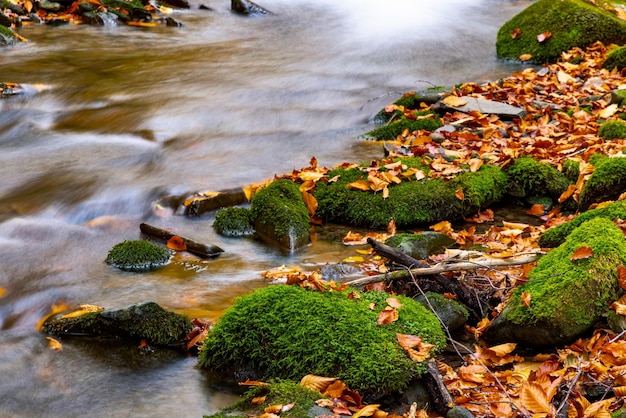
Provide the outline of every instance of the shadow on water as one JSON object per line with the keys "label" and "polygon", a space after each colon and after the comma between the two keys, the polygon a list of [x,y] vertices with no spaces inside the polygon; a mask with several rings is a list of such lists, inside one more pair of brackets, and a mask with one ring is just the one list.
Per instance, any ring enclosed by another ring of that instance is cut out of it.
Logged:
{"label": "shadow on water", "polygon": [[[498,27],[530,2],[505,0],[458,1],[384,0],[365,2],[354,0],[267,0],[262,4],[277,14],[263,19],[245,19],[230,13],[228,1],[206,0],[213,11],[200,10],[198,0],[190,10],[174,12],[185,25],[181,28],[151,28],[30,25],[20,30],[31,42],[2,50],[0,58],[1,80],[31,85],[28,95],[0,100],[0,408],[0,416],[199,416],[216,410],[234,399],[228,389],[213,389],[218,382],[195,369],[195,358],[169,353],[142,355],[113,342],[66,339],[60,352],[52,351],[34,327],[54,304],[92,304],[113,308],[149,300],[192,316],[216,319],[238,296],[265,285],[260,273],[279,266],[296,264],[312,270],[354,254],[354,248],[341,246],[340,239],[349,229],[335,226],[316,228],[315,240],[305,250],[286,256],[251,239],[230,239],[217,235],[212,227],[213,213],[196,220],[154,211],[157,196],[167,194],[179,195],[198,190],[220,190],[255,183],[306,166],[313,155],[325,166],[380,157],[381,145],[359,140],[358,135],[372,128],[367,119],[404,92],[465,81],[493,80],[521,67],[496,60],[494,44]],[[120,273],[103,262],[111,246],[123,240],[142,238],[138,226],[142,221],[173,230],[194,240],[224,247],[224,255],[205,261],[180,256],[164,269],[144,274]]]}

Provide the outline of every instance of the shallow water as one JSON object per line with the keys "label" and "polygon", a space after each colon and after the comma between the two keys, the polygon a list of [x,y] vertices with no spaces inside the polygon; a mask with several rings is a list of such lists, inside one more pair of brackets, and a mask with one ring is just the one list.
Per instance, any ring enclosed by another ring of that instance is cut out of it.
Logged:
{"label": "shallow water", "polygon": [[[255,183],[306,165],[314,155],[321,165],[331,166],[344,161],[360,161],[381,156],[381,146],[358,139],[358,135],[372,128],[367,119],[404,92],[460,82],[493,80],[520,67],[496,60],[494,44],[498,27],[530,2],[524,1],[486,0],[395,1],[269,0],[261,3],[276,14],[272,17],[247,19],[231,14],[228,1],[205,1],[214,11],[193,8],[173,15],[186,25],[181,28],[94,27],[73,25],[63,27],[27,26],[20,31],[31,42],[0,51],[0,80],[43,85],[22,96],[0,100],[0,287],[6,291],[0,300],[0,416],[201,416],[231,402],[234,396],[214,377],[194,370],[195,358],[175,354],[129,355],[125,347],[68,339],[59,353],[47,348],[45,337],[34,329],[53,304],[95,304],[111,308],[150,300],[195,317],[216,318],[238,296],[263,285],[260,272],[286,264],[300,264],[312,269],[354,254],[354,249],[341,246],[339,238],[348,230],[333,226],[316,229],[316,240],[307,248],[289,257],[252,240],[227,239],[214,234],[211,214],[195,219],[152,211],[159,196],[201,190],[218,190]],[[109,249],[121,240],[138,238],[141,221],[176,230],[179,234],[226,249],[224,255],[202,262],[180,257],[167,267],[149,274],[133,274],[117,271],[102,263]]]}

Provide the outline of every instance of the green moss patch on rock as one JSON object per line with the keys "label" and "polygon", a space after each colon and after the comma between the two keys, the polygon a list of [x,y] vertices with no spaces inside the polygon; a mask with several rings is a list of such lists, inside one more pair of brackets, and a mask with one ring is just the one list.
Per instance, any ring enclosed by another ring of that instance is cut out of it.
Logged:
{"label": "green moss patch on rock", "polygon": [[[616,44],[624,44],[626,40],[626,22],[621,20],[613,13],[605,9],[605,5],[615,7],[613,3],[603,0],[596,0],[597,6],[583,0],[538,0],[503,25],[498,32],[496,44],[497,57],[516,60],[523,54],[531,54],[533,62],[540,63],[556,62],[560,57],[562,52],[578,47],[583,49],[597,41],[602,41],[605,45]],[[545,40],[540,42],[537,37],[546,32],[552,34]]]}
{"label": "green moss patch on rock", "polygon": [[131,240],[116,244],[109,252],[105,262],[112,266],[123,270],[139,272],[155,269],[168,263],[171,256],[171,251],[150,242],[141,240]]}
{"label": "green moss patch on rock", "polygon": [[426,260],[432,254],[440,254],[445,252],[445,250],[455,244],[455,240],[441,233],[429,231],[425,231],[418,234],[402,233],[394,235],[386,240],[385,244],[390,246],[399,251],[419,260]]}
{"label": "green moss patch on rock", "polygon": [[141,304],[133,305],[125,308],[88,312],[78,316],[56,316],[48,319],[43,325],[42,331],[52,334],[67,335],[94,335],[133,339],[137,341],[144,339],[151,345],[174,345],[179,343],[185,335],[189,333],[193,327],[192,322],[186,316],[165,310],[159,305],[153,302],[146,302]]}
{"label": "green moss patch on rock", "polygon": [[250,209],[241,207],[230,207],[219,210],[216,214],[213,226],[218,234],[229,237],[240,237],[253,235],[255,231],[251,217],[251,213]]}
{"label": "green moss patch on rock", "polygon": [[419,295],[414,299],[428,309],[433,310],[449,331],[453,332],[461,328],[467,321],[469,317],[469,313],[465,306],[454,300],[449,299],[438,293],[432,292],[427,292],[423,295]]}
{"label": "green moss patch on rock", "polygon": [[442,123],[439,117],[435,112],[429,111],[416,111],[414,114],[415,119],[409,119],[403,116],[400,119],[391,121],[387,124],[371,131],[363,135],[363,138],[374,140],[394,140],[406,129],[410,132],[420,130],[433,131],[442,126]]}
{"label": "green moss patch on rock", "polygon": [[[249,389],[238,402],[231,406],[224,408],[216,414],[205,416],[202,418],[217,418],[236,417],[247,418],[251,416],[260,416],[267,407],[274,405],[281,405],[294,404],[290,410],[284,411],[279,415],[283,418],[301,418],[309,416],[309,411],[315,407],[315,401],[324,398],[319,392],[305,388],[297,382],[293,381],[278,379],[273,379],[269,381],[267,386],[254,386]],[[263,398],[263,403],[253,403],[253,399],[260,399]]]}
{"label": "green moss patch on rock", "polygon": [[626,47],[620,46],[612,49],[608,52],[604,61],[601,67],[611,70],[616,68],[619,72],[626,67]]}
{"label": "green moss patch on rock", "polygon": [[620,121],[608,121],[601,124],[597,135],[605,140],[619,139],[626,138],[626,122]]}
{"label": "green moss patch on rock", "polygon": [[509,177],[509,184],[508,193],[515,197],[526,198],[537,196],[547,196],[556,200],[568,187],[570,182],[566,176],[554,167],[546,163],[537,161],[531,157],[525,156],[515,160],[512,165],[508,166],[505,170]]}
{"label": "green moss patch on rock", "polygon": [[6,46],[13,45],[17,43],[17,39],[14,33],[8,27],[1,25],[0,26],[0,47],[2,46]]}
{"label": "green moss patch on rock", "polygon": [[592,204],[615,200],[626,190],[626,156],[624,157],[606,158],[598,159],[594,164],[594,172],[585,184],[579,198],[579,209],[583,211],[587,210]]}
{"label": "green moss patch on rock", "polygon": [[626,201],[618,201],[610,204],[599,209],[590,210],[580,214],[573,219],[565,223],[558,225],[547,230],[540,236],[539,243],[541,247],[553,248],[561,245],[572,231],[585,222],[591,219],[601,217],[613,221],[616,219],[626,219]]}
{"label": "green moss patch on rock", "polygon": [[257,234],[268,243],[276,244],[281,248],[292,251],[309,243],[309,213],[298,185],[289,180],[277,180],[257,192],[251,200],[251,214]]}
{"label": "green moss patch on rock", "polygon": [[[452,87],[446,86],[437,86],[416,92],[411,92],[405,93],[392,104],[394,104],[405,109],[420,109],[422,103],[429,105],[436,103],[437,101],[441,99],[443,93],[449,93]],[[383,124],[403,116],[403,112],[399,110],[394,110],[390,112],[387,112],[386,108],[382,108],[371,120],[372,123]]]}
{"label": "green moss patch on rock", "polygon": [[[371,228],[385,228],[392,218],[398,227],[403,228],[430,224],[445,220],[457,220],[474,213],[499,201],[503,196],[507,187],[508,177],[498,167],[484,164],[478,172],[464,172],[449,181],[442,179],[426,179],[418,181],[405,181],[389,187],[389,197],[385,200],[381,193],[368,192],[347,188],[348,184],[358,180],[366,180],[368,174],[358,169],[335,169],[326,174],[329,179],[339,175],[338,181],[331,183],[318,183],[315,193],[318,204],[317,215],[328,221]],[[458,189],[463,191],[464,199],[460,200],[455,194]]]}
{"label": "green moss patch on rock", "polygon": [[[381,394],[404,389],[411,380],[425,371],[425,365],[411,360],[397,342],[397,333],[415,335],[440,348],[445,344],[445,337],[439,323],[434,315],[412,299],[401,296],[395,297],[402,305],[398,310],[399,320],[389,325],[376,325],[379,314],[387,305],[386,299],[391,295],[381,292],[360,293],[360,298],[348,298],[348,292],[319,292],[288,285],[276,285],[264,288],[237,299],[237,303],[226,311],[204,342],[198,361],[201,367],[217,371],[234,372],[241,370],[254,370],[261,379],[278,378],[298,380],[309,373],[339,378],[353,389],[374,394]],[[372,303],[376,308],[370,309]]]}
{"label": "green moss patch on rock", "polygon": [[[515,341],[530,345],[542,346],[557,345],[571,342],[589,329],[602,318],[610,303],[618,299],[622,292],[617,281],[618,267],[626,263],[626,243],[622,231],[606,218],[594,218],[584,223],[573,231],[567,238],[564,243],[539,260],[537,267],[530,272],[528,283],[514,290],[505,308],[483,335],[487,340],[506,342]],[[589,258],[571,260],[572,254],[581,247],[590,247],[593,253]],[[530,295],[530,305],[525,307],[521,299],[524,292]]]}

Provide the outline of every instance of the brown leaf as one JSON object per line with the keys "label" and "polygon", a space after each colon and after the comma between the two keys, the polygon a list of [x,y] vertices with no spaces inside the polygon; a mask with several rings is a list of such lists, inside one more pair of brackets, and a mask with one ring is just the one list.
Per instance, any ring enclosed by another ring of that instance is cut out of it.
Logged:
{"label": "brown leaf", "polygon": [[343,382],[340,380],[336,380],[336,381],[329,385],[322,393],[323,396],[326,396],[330,398],[340,398],[345,390],[347,389],[347,385]]}
{"label": "brown leaf", "polygon": [[455,191],[455,195],[457,199],[463,201],[464,199],[464,194],[463,190],[459,188]]}
{"label": "brown leaf", "polygon": [[264,403],[267,396],[267,395],[264,396],[254,397],[251,401],[252,404],[255,405],[260,405]]}
{"label": "brown leaf", "polygon": [[526,211],[526,214],[534,216],[543,216],[545,212],[544,205],[542,204],[533,204],[530,209]]}
{"label": "brown leaf", "polygon": [[399,344],[409,355],[412,360],[417,362],[421,362],[425,360],[430,357],[430,352],[435,346],[434,344],[430,344],[423,342],[421,338],[417,336],[413,335],[401,334],[397,333],[397,339]]}
{"label": "brown leaf", "polygon": [[474,172],[478,171],[483,164],[484,162],[482,159],[478,158],[473,158],[469,160],[470,171],[473,172]]}
{"label": "brown leaf", "polygon": [[338,379],[334,378],[326,377],[309,374],[303,377],[300,382],[300,385],[304,387],[309,389],[318,391],[322,393],[334,382]]}
{"label": "brown leaf", "polygon": [[462,98],[457,96],[449,95],[442,100],[445,104],[451,107],[461,107],[467,104],[466,100]]}
{"label": "brown leaf", "polygon": [[179,236],[175,235],[168,240],[166,246],[168,246],[166,247],[175,251],[185,251],[187,248],[183,238]]}
{"label": "brown leaf", "polygon": [[530,306],[532,297],[530,293],[528,292],[523,292],[521,296],[521,300],[522,304],[524,307],[528,307]]}
{"label": "brown leaf", "polygon": [[385,325],[390,324],[398,320],[399,316],[398,311],[391,307],[389,306],[380,312],[377,322],[378,325]]}
{"label": "brown leaf", "polygon": [[368,417],[374,415],[375,412],[379,409],[380,405],[378,404],[371,404],[364,407],[355,413],[352,417],[353,418]]}
{"label": "brown leaf", "polygon": [[518,36],[522,34],[522,30],[519,28],[515,28],[511,33],[511,37],[512,39],[516,39]]}
{"label": "brown leaf", "polygon": [[593,249],[589,247],[585,246],[582,246],[576,250],[572,255],[570,258],[571,261],[590,258],[593,254]]}
{"label": "brown leaf", "polygon": [[392,297],[386,299],[387,304],[392,308],[400,309],[403,305],[399,302],[398,299]]}
{"label": "brown leaf", "polygon": [[306,206],[308,210],[310,216],[314,216],[317,210],[318,204],[317,200],[316,199],[311,193],[302,191],[302,195],[303,199]]}
{"label": "brown leaf", "polygon": [[620,286],[623,290],[626,290],[626,267],[622,266],[618,266],[618,282]]}
{"label": "brown leaf", "polygon": [[528,410],[536,414],[545,413],[549,414],[554,413],[554,409],[551,404],[545,389],[537,382],[524,381],[521,388],[519,399],[521,405]]}
{"label": "brown leaf", "polygon": [[347,187],[359,190],[365,191],[369,191],[370,189],[370,183],[369,183],[364,180],[357,180],[357,181],[347,184]]}
{"label": "brown leaf", "polygon": [[518,58],[522,61],[528,61],[532,59],[532,55],[530,54],[523,54]]}
{"label": "brown leaf", "polygon": [[46,337],[46,338],[48,341],[48,347],[55,350],[56,351],[60,351],[62,348],[62,344],[58,341],[55,339],[51,337]]}

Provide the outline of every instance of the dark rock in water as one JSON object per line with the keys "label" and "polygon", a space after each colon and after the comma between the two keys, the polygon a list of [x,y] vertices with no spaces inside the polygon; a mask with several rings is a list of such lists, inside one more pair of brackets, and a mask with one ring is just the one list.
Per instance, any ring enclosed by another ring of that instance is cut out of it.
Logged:
{"label": "dark rock in water", "polygon": [[122,242],[115,245],[109,252],[105,262],[112,266],[123,270],[139,272],[155,269],[168,263],[172,253],[168,250],[150,242],[141,240],[131,240]]}
{"label": "dark rock in water", "polygon": [[321,273],[324,280],[332,280],[337,281],[352,276],[359,275],[364,272],[359,268],[350,264],[344,263],[338,263],[336,264],[328,264],[324,266],[320,269],[320,275]]}
{"label": "dark rock in water", "polygon": [[69,24],[69,21],[67,20],[57,18],[53,18],[46,21],[46,25],[53,26],[61,26]]}
{"label": "dark rock in water", "polygon": [[460,97],[467,103],[461,106],[449,106],[440,100],[432,106],[432,110],[433,110],[441,114],[448,112],[458,111],[463,112],[478,111],[484,114],[493,114],[498,116],[502,119],[509,120],[516,118],[522,118],[527,113],[524,109],[504,103],[500,102],[476,98],[465,96]]}
{"label": "dark rock in water", "polygon": [[200,10],[203,10],[214,11],[214,9],[204,4],[201,4],[199,7]]}
{"label": "dark rock in water", "polygon": [[215,220],[213,226],[220,235],[231,237],[241,237],[254,235],[255,232],[253,222],[251,218],[251,212],[248,208],[238,207],[231,207],[222,209],[216,213]]}
{"label": "dark rock in water", "polygon": [[190,5],[188,0],[159,0],[158,3],[161,4],[168,6],[185,9],[189,9]]}
{"label": "dark rock in water", "polygon": [[397,234],[387,239],[385,244],[390,246],[401,252],[410,256],[418,260],[426,260],[432,254],[440,254],[445,252],[445,249],[450,247],[456,243],[452,238],[440,233],[429,231],[425,231],[418,234],[411,234],[407,233]]}
{"label": "dark rock in water", "polygon": [[112,13],[108,12],[98,12],[96,13],[92,12],[85,12],[82,16],[84,22],[88,24],[94,25],[105,26],[112,26],[116,25],[118,20],[118,16]]}
{"label": "dark rock in water", "polygon": [[182,27],[184,26],[183,23],[171,17],[166,17],[165,20],[166,26],[171,27]]}
{"label": "dark rock in water", "polygon": [[0,12],[0,25],[7,27],[11,27],[12,23],[10,18],[5,14],[1,11]]}
{"label": "dark rock in water", "polygon": [[186,316],[165,310],[159,305],[154,302],[146,302],[134,305],[123,308],[88,312],[74,316],[70,314],[50,318],[44,323],[42,330],[48,333],[62,335],[94,335],[127,338],[135,340],[145,340],[152,345],[174,345],[180,342],[186,334],[190,332],[193,327],[192,323]]}
{"label": "dark rock in water", "polygon": [[246,16],[271,15],[272,13],[266,9],[249,0],[231,0],[231,10],[236,13]]}
{"label": "dark rock in water", "polygon": [[48,0],[42,0],[38,3],[40,8],[50,12],[57,12],[61,9],[61,5],[60,3]]}
{"label": "dark rock in water", "polygon": [[462,305],[454,300],[448,299],[438,293],[428,292],[424,295],[420,295],[414,299],[426,308],[430,310],[432,309],[437,316],[446,326],[451,332],[459,329],[468,321],[469,314],[466,308]]}
{"label": "dark rock in water", "polygon": [[209,196],[199,195],[201,196],[196,195],[186,198],[182,205],[185,214],[191,216],[198,216],[204,213],[216,210],[221,208],[239,205],[248,202],[247,198],[244,192],[241,188],[236,188],[234,189],[222,190]]}

